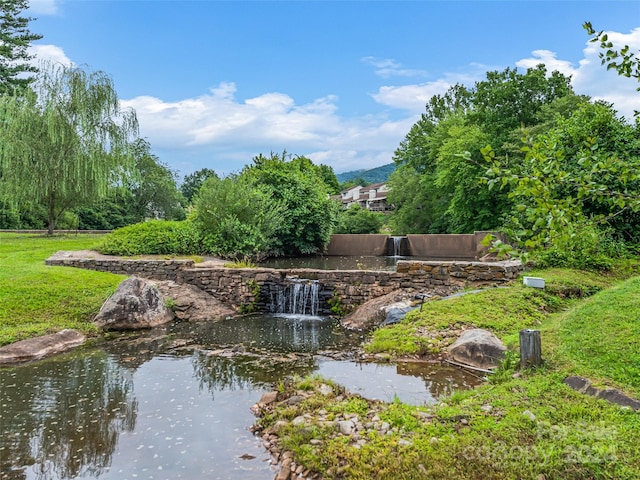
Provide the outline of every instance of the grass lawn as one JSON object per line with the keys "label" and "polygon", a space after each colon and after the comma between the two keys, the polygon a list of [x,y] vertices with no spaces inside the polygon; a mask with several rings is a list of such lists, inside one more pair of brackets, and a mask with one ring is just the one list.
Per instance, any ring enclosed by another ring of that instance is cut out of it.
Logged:
{"label": "grass lawn", "polygon": [[48,237],[44,236],[6,233],[0,233],[0,345],[11,343],[22,339],[58,331],[65,328],[73,328],[88,334],[98,333],[90,321],[97,312],[104,301],[124,278],[123,276],[66,267],[50,267],[45,265],[45,260],[58,250],[77,250],[91,248],[101,237],[94,235],[73,235]]}

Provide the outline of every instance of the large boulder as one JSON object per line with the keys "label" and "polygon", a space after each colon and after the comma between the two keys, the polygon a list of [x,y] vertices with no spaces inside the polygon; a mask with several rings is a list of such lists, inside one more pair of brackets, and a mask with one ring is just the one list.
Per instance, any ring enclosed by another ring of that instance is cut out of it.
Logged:
{"label": "large boulder", "polygon": [[353,312],[341,319],[342,326],[351,330],[369,330],[382,324],[385,320],[387,316],[387,312],[390,305],[397,306],[401,301],[403,307],[410,307],[410,300],[413,296],[413,292],[408,290],[395,290],[388,294],[369,300],[356,308]]}
{"label": "large boulder", "polygon": [[86,339],[84,335],[74,330],[66,329],[57,333],[33,338],[20,341],[4,346],[0,348],[0,366],[33,361],[41,359],[49,356],[67,351],[84,343]]}
{"label": "large boulder", "polygon": [[95,324],[105,330],[134,330],[154,327],[174,320],[174,314],[165,304],[165,296],[149,281],[133,276],[123,281],[118,287],[116,291],[103,305],[94,320]]}
{"label": "large boulder", "polygon": [[448,356],[453,361],[473,367],[483,369],[490,369],[496,367],[504,357],[507,348],[494,334],[486,330],[480,329],[471,329],[463,332],[460,336],[448,349]]}
{"label": "large boulder", "polygon": [[177,283],[172,281],[154,281],[154,283],[163,295],[171,299],[173,313],[179,320],[192,321],[199,321],[223,319],[236,314],[235,310],[218,300],[208,293],[193,285]]}

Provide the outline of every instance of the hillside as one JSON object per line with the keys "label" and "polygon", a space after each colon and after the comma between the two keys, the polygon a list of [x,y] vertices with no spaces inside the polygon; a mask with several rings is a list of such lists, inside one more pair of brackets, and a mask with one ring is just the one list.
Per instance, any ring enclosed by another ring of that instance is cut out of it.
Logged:
{"label": "hillside", "polygon": [[395,163],[391,163],[382,166],[367,170],[364,169],[346,172],[337,174],[336,176],[340,184],[342,184],[350,180],[357,178],[361,178],[369,184],[375,183],[386,182],[391,174],[395,169]]}

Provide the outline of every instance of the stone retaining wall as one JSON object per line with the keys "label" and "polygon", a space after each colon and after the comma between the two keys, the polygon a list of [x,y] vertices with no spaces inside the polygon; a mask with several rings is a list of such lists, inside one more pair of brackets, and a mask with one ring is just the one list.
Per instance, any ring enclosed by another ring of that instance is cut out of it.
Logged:
{"label": "stone retaining wall", "polygon": [[322,313],[328,313],[332,307],[346,313],[366,301],[386,294],[399,288],[409,288],[423,293],[444,292],[450,293],[468,286],[483,284],[499,284],[516,278],[522,269],[521,263],[516,261],[491,263],[475,262],[399,261],[395,272],[387,271],[352,270],[346,271],[303,269],[235,269],[220,267],[199,268],[190,260],[142,260],[54,258],[47,260],[47,265],[61,265],[162,280],[170,280],[193,285],[209,293],[222,302],[245,311],[268,311],[270,293],[274,287],[285,285],[295,279],[306,279],[319,282],[320,309]]}
{"label": "stone retaining wall", "polygon": [[71,258],[61,258],[55,255],[45,261],[47,265],[56,266],[67,266],[124,275],[134,276],[159,280],[171,280],[176,281],[180,272],[184,269],[192,268],[194,265],[194,260],[126,260],[114,258],[115,259]]}

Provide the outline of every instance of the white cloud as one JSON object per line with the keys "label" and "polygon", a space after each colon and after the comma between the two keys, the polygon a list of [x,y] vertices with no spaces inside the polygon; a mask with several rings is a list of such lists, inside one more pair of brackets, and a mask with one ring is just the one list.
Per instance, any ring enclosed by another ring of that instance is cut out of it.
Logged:
{"label": "white cloud", "polygon": [[[330,165],[337,171],[378,166],[392,161],[392,153],[417,118],[409,118],[394,122],[382,117],[343,118],[338,115],[337,96],[327,96],[302,105],[297,105],[292,97],[282,93],[273,92],[240,101],[236,99],[236,86],[232,83],[221,83],[204,96],[169,103],[155,97],[143,96],[121,101],[123,106],[133,108],[137,112],[142,136],[148,138],[152,146],[159,152],[191,151],[208,152],[209,157],[222,163],[212,167],[224,173],[236,171],[258,153],[280,152],[285,149],[291,153],[305,155],[315,162]],[[193,161],[182,166],[183,174],[210,165],[198,165]]]}
{"label": "white cloud", "polygon": [[40,45],[36,44],[29,47],[29,53],[35,57],[32,62],[38,63],[40,61],[48,61],[61,64],[67,66],[75,65],[67,56],[62,48],[54,45]]}
{"label": "white cloud", "polygon": [[391,107],[405,110],[416,113],[424,112],[426,103],[432,96],[445,93],[453,84],[443,79],[427,83],[399,86],[381,86],[377,93],[372,95],[375,101],[381,104]]}
{"label": "white cloud", "polygon": [[548,50],[536,50],[531,53],[533,57],[520,60],[516,62],[516,66],[527,69],[530,68],[534,68],[540,64],[545,64],[549,72],[558,71],[566,76],[570,76],[574,74],[576,70],[574,66],[570,62],[557,59],[556,57],[556,53]]}
{"label": "white cloud", "polygon": [[[634,110],[640,110],[640,93],[636,91],[638,83],[635,79],[618,76],[615,70],[607,70],[606,66],[601,65],[601,61],[598,55],[600,51],[599,44],[592,43],[587,40],[583,51],[584,57],[576,67],[569,62],[557,59],[555,53],[547,50],[537,50],[532,53],[533,57],[521,60],[515,63],[520,67],[527,68],[542,63],[546,64],[549,71],[557,70],[566,75],[572,75],[572,85],[576,93],[588,95],[594,99],[607,101],[613,104],[620,114],[630,121],[633,117]],[[629,45],[632,51],[640,51],[640,26],[626,34],[618,32],[608,32],[609,39],[618,50],[625,45]]]}
{"label": "white cloud", "polygon": [[407,69],[402,67],[402,64],[392,59],[383,59],[371,56],[362,57],[361,61],[377,68],[375,72],[378,76],[385,78],[396,76],[407,77],[426,76],[427,72],[423,70],[413,69]]}
{"label": "white cloud", "polygon": [[444,94],[449,88],[456,84],[466,85],[470,87],[477,81],[483,79],[486,72],[495,68],[484,65],[473,63],[468,66],[468,71],[464,73],[445,73],[440,78],[430,82],[397,86],[398,85],[389,85],[380,87],[377,93],[371,95],[374,100],[381,104],[392,108],[404,110],[413,114],[423,113],[425,110],[425,105],[432,96]]}
{"label": "white cloud", "polygon": [[30,0],[29,5],[28,14],[35,14],[54,15],[58,13],[58,0]]}

